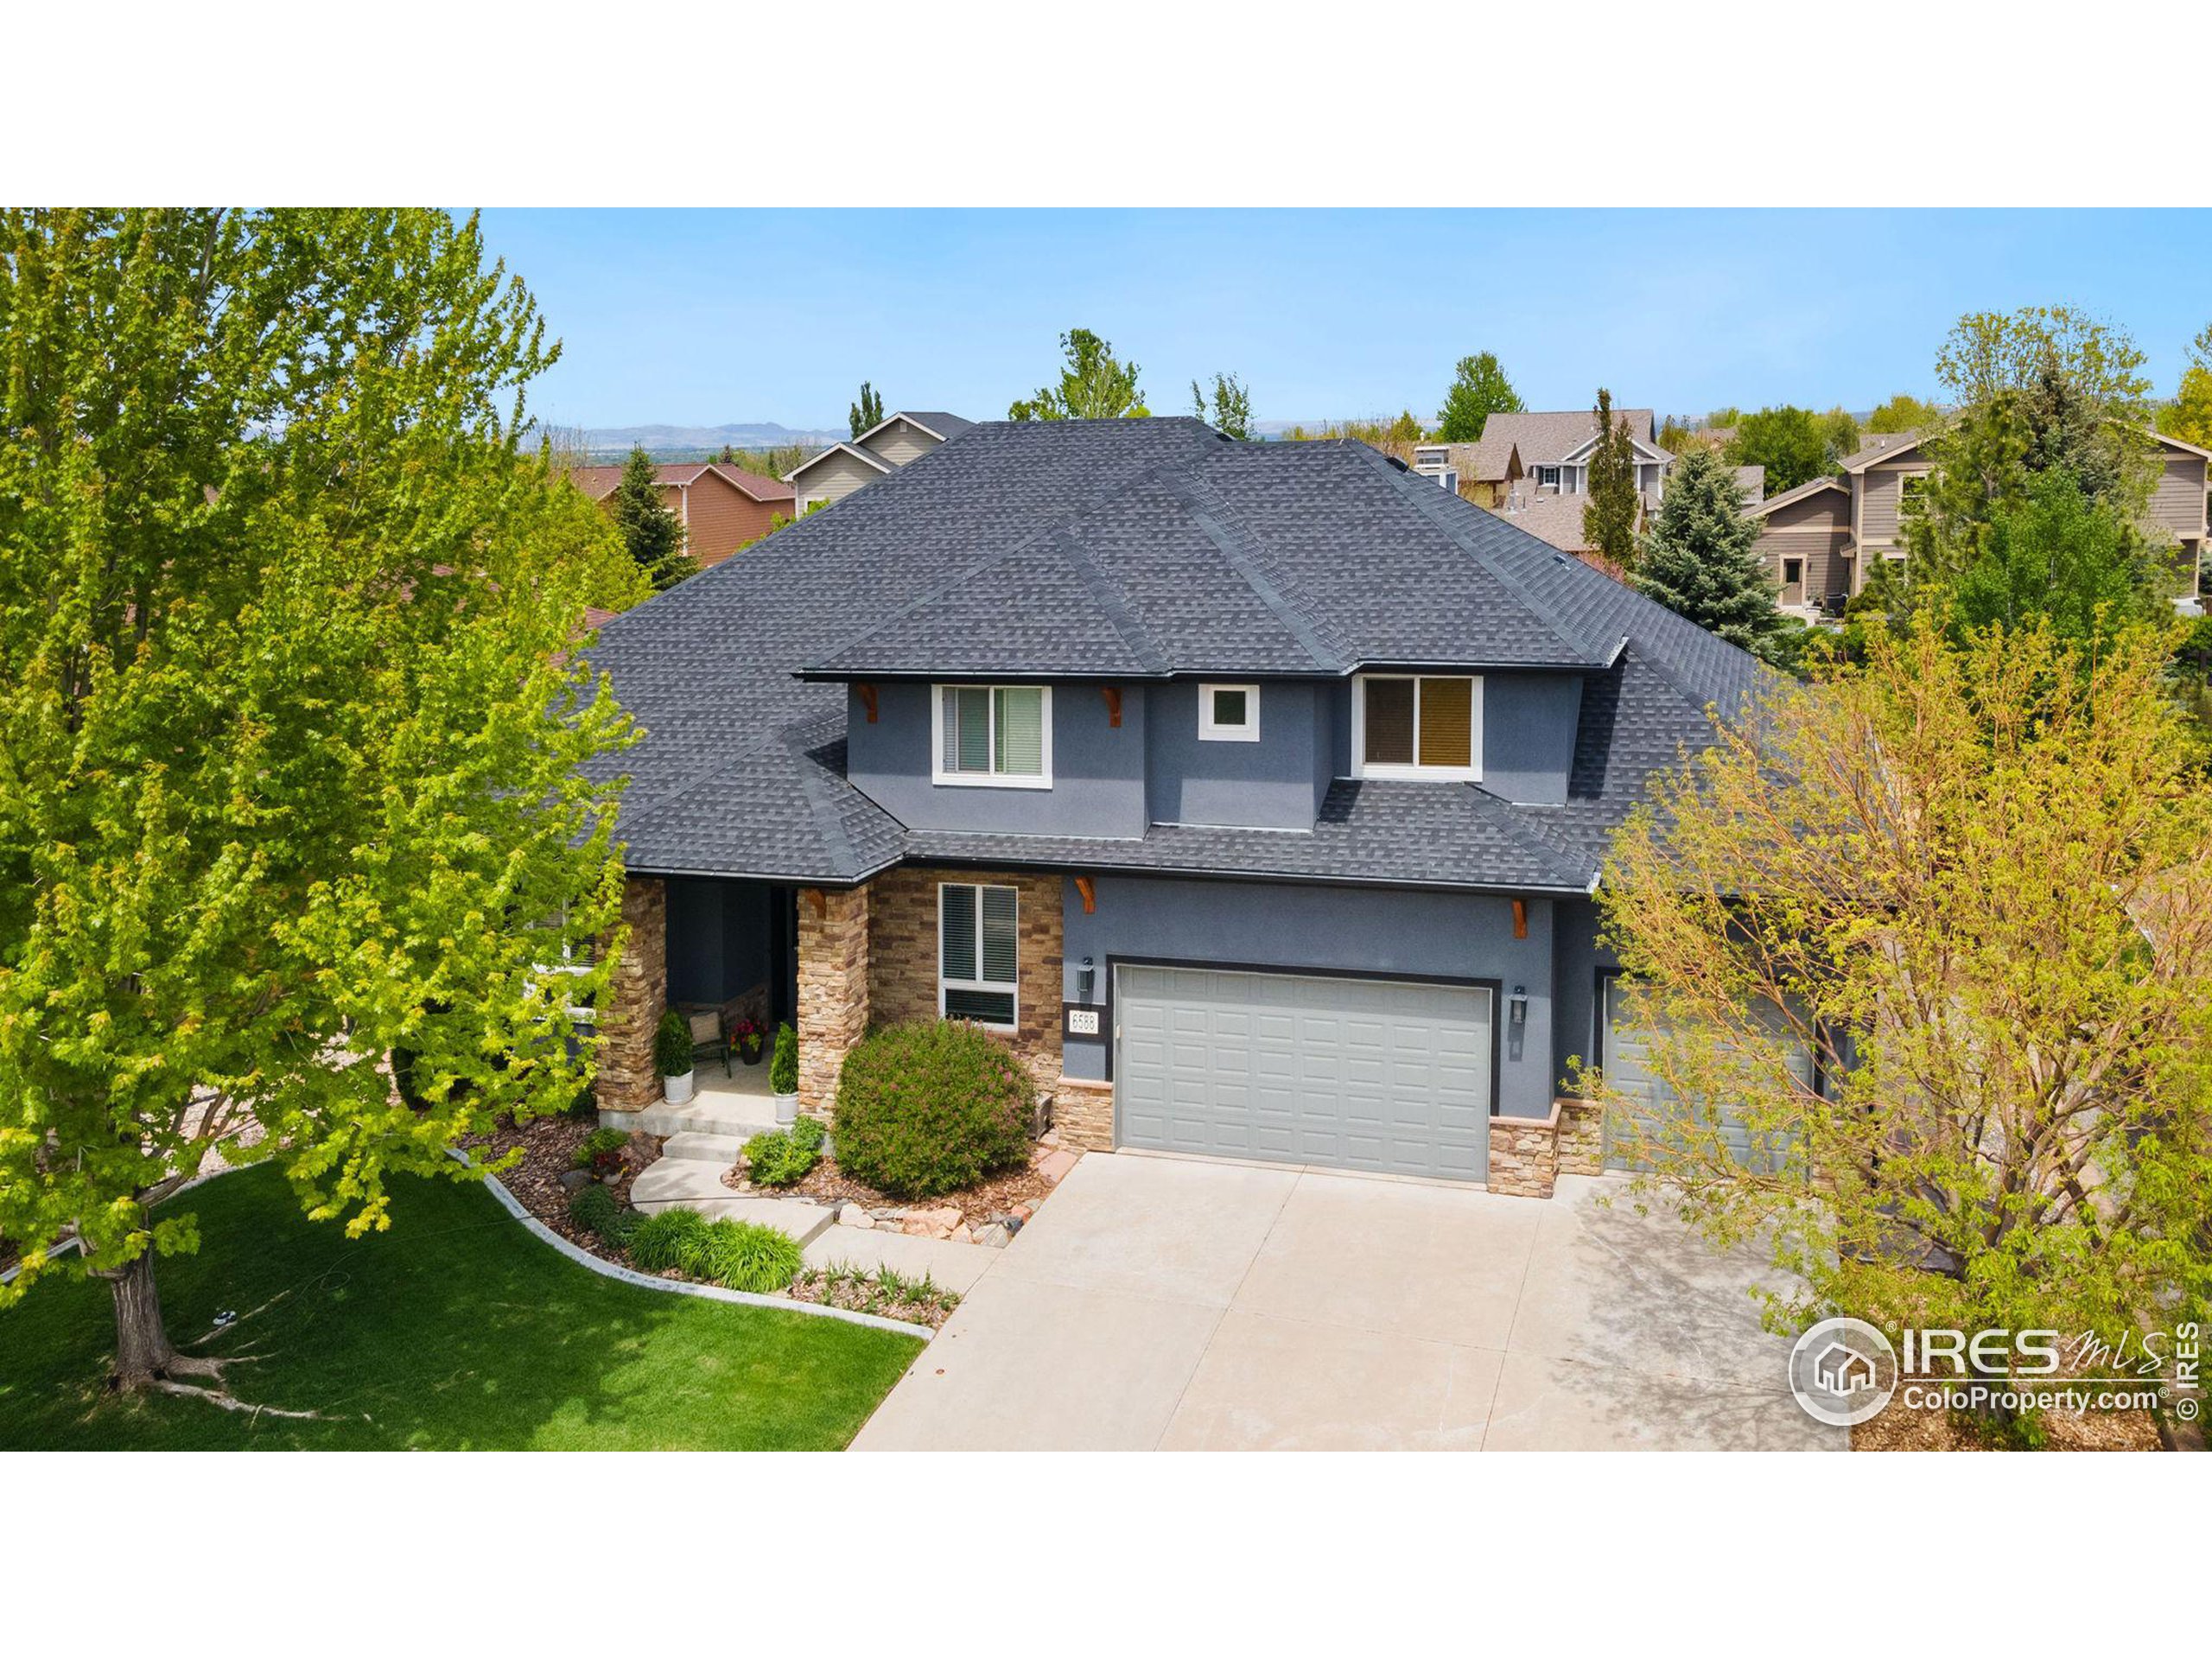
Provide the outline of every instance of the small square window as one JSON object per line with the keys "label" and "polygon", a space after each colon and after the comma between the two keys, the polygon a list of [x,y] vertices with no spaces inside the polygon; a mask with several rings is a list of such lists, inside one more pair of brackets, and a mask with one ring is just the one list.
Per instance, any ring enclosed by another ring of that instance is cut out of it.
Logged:
{"label": "small square window", "polygon": [[1199,737],[1205,741],[1256,741],[1259,736],[1258,720],[1259,687],[1255,684],[1207,684],[1199,687]]}

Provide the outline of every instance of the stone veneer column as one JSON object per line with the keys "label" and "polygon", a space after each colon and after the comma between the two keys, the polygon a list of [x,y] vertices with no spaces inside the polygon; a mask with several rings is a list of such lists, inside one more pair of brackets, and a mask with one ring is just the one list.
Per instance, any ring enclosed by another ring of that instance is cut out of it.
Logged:
{"label": "stone veneer column", "polygon": [[646,1109],[660,1101],[663,1092],[653,1053],[655,1032],[666,1004],[666,901],[664,883],[657,878],[630,878],[626,883],[620,917],[629,936],[612,976],[607,1005],[599,1023],[605,1038],[599,1058],[595,1096],[601,1109],[632,1112]]}
{"label": "stone veneer column", "polygon": [[1493,1192],[1546,1198],[1553,1198],[1557,1166],[1557,1145],[1561,1110],[1557,1102],[1545,1119],[1499,1116],[1490,1119],[1487,1189]]}
{"label": "stone veneer column", "polygon": [[845,890],[801,888],[798,896],[799,1104],[810,1116],[827,1117],[834,1103],[837,1078],[845,1056],[866,1032],[869,1016],[869,887]]}

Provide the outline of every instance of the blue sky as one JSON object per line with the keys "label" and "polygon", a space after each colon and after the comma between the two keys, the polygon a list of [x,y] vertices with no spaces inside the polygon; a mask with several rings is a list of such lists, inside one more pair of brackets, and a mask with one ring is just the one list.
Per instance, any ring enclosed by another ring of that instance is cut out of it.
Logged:
{"label": "blue sky", "polygon": [[2212,320],[2212,213],[1866,211],[824,211],[499,210],[484,216],[489,245],[531,283],[565,351],[535,396],[537,412],[558,425],[777,422],[794,427],[840,427],[860,379],[873,379],[890,404],[990,418],[1054,373],[1059,331],[1086,325],[1137,360],[1154,411],[1182,412],[1190,379],[1226,368],[1245,377],[1259,418],[1313,419],[1413,410],[1431,419],[1458,356],[1494,349],[1530,407],[1586,407],[1602,382],[1621,403],[1677,412],[1784,402],[1865,408],[1898,391],[1933,394],[1932,358],[1959,313],[2063,301],[2086,307],[2135,334],[2162,391],[2171,391],[2187,341]]}

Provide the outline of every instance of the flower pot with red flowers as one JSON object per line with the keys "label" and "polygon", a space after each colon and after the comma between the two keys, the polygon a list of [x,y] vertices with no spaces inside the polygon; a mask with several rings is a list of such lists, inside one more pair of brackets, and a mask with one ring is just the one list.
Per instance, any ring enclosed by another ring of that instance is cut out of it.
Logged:
{"label": "flower pot with red flowers", "polygon": [[753,1065],[760,1064],[765,1056],[767,1033],[765,1027],[749,1019],[738,1020],[730,1029],[729,1039],[734,1050],[745,1065]]}

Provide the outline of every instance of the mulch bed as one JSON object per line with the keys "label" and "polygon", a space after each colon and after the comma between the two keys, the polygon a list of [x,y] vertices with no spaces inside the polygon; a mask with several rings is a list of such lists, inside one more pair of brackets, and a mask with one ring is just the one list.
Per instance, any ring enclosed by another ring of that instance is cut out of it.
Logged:
{"label": "mulch bed", "polygon": [[[1939,1404],[1908,1409],[1901,1392],[1878,1416],[1851,1430],[1853,1451],[1986,1451],[1998,1449],[1979,1437],[1971,1421],[1955,1415]],[[2160,1451],[2164,1448],[2155,1420],[2148,1411],[2053,1411],[2043,1415],[2048,1451]]]}
{"label": "mulch bed", "polygon": [[[518,1165],[499,1173],[498,1179],[534,1217],[563,1237],[607,1259],[620,1261],[596,1237],[575,1227],[568,1214],[571,1192],[561,1184],[560,1176],[573,1169],[575,1152],[597,1127],[592,1120],[564,1113],[531,1120],[519,1128],[507,1124],[487,1137],[476,1138],[465,1145],[472,1157],[500,1155],[518,1146],[524,1150]],[[610,1185],[618,1200],[626,1205],[629,1186],[636,1173],[659,1156],[660,1139],[642,1134],[632,1136],[622,1173]]]}
{"label": "mulch bed", "polygon": [[[781,1188],[744,1188],[780,1196],[801,1197],[830,1205],[850,1201],[871,1211],[885,1208],[923,1210],[959,1209],[963,1221],[973,1229],[984,1226],[994,1214],[1010,1213],[1017,1204],[1027,1204],[1033,1210],[1052,1192],[1052,1185],[1033,1166],[993,1178],[966,1189],[931,1198],[908,1200],[894,1198],[842,1172],[832,1159],[824,1158],[797,1185]],[[724,1185],[738,1190],[745,1179],[741,1166],[724,1173]]]}

